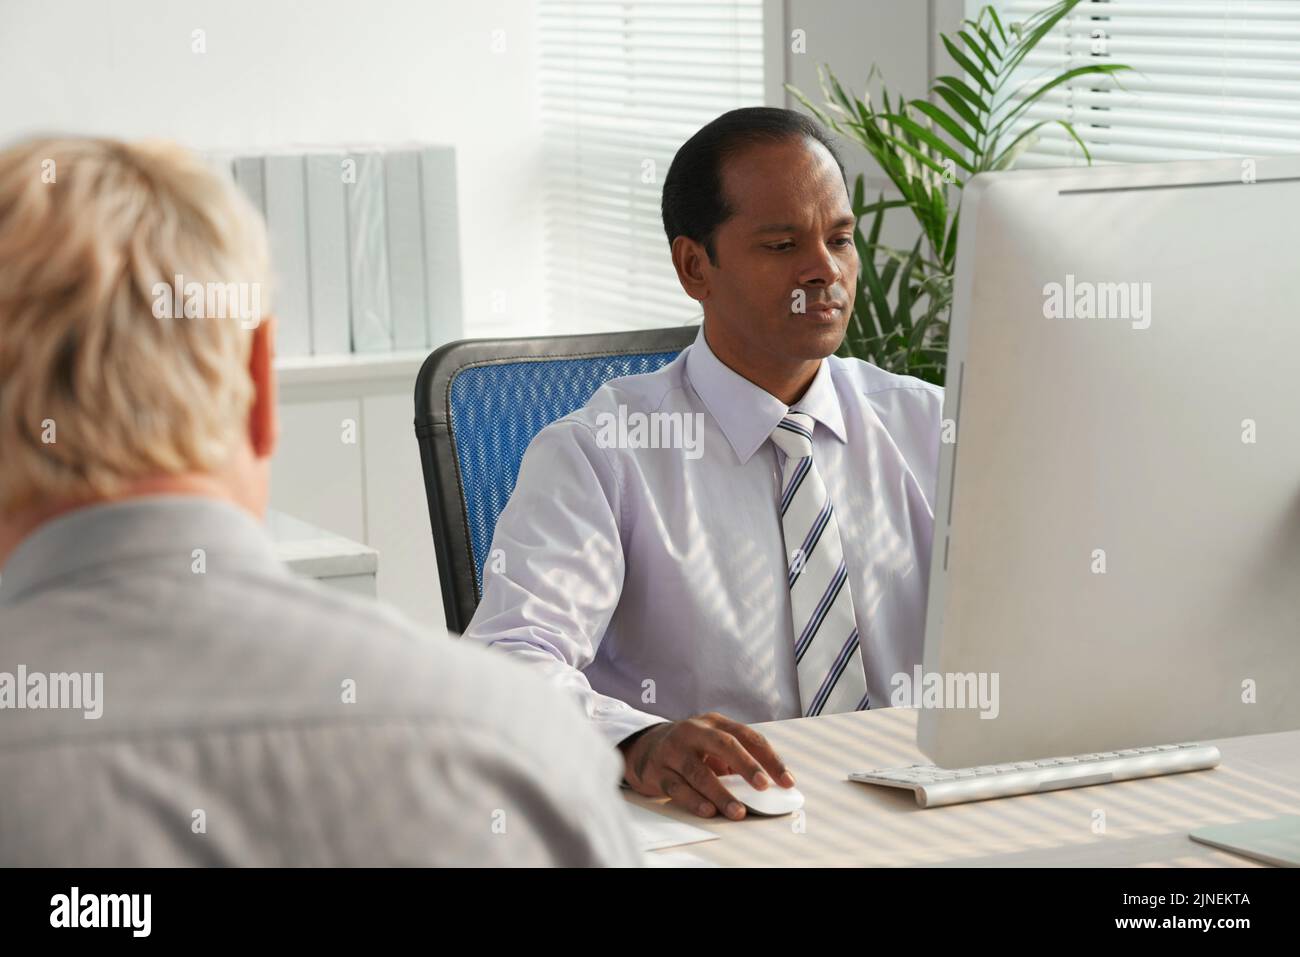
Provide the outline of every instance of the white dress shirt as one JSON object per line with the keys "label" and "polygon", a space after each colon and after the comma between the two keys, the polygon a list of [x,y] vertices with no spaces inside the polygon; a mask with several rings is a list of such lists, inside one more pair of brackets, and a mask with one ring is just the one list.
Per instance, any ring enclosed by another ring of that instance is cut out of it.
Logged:
{"label": "white dress shirt", "polygon": [[[723,364],[711,351],[701,330],[694,343],[656,373],[611,379],[581,409],[544,428],[527,447],[514,493],[500,516],[484,571],[484,594],[464,637],[507,651],[570,690],[611,744],[658,721],[715,710],[746,724],[801,715],[784,542],[779,512],[783,455],[768,437],[790,409],[814,418],[814,461],[827,486],[839,526],[871,701],[889,702],[892,676],[921,663],[941,422],[943,389],[918,379],[889,373],[860,360],[828,357],[801,399],[790,407]],[[655,412],[689,415],[703,427],[695,448],[630,447],[609,442],[611,419]]]}

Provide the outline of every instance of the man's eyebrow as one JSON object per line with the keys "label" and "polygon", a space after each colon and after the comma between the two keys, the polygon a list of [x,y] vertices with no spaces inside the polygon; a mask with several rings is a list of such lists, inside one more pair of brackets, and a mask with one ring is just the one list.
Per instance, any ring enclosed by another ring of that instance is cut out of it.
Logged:
{"label": "man's eyebrow", "polygon": [[[765,224],[756,228],[754,233],[766,233],[771,232],[775,233],[796,232],[800,229],[795,224],[783,223],[775,223],[773,224]],[[856,219],[851,215],[844,215],[831,224],[831,229],[837,229],[856,224]]]}

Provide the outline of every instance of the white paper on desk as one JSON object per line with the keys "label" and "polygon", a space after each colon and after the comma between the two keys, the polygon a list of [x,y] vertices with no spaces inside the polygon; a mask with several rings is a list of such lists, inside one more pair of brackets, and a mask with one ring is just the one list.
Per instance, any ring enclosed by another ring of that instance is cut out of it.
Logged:
{"label": "white paper on desk", "polygon": [[640,805],[628,803],[627,810],[633,833],[639,847],[643,852],[713,840],[717,838],[716,834],[698,827],[674,820]]}

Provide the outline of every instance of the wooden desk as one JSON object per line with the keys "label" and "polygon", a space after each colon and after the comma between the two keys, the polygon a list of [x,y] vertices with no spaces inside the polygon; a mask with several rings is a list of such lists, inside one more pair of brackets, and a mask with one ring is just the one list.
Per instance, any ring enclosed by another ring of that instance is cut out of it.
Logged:
{"label": "wooden desk", "polygon": [[755,725],[789,764],[806,799],[802,833],[795,818],[704,819],[628,791],[627,799],[720,834],[718,840],[676,848],[724,866],[1261,866],[1248,859],[1199,844],[1186,835],[1195,827],[1300,813],[1300,731],[1213,741],[1224,755],[1222,765],[1211,770],[928,809],[919,808],[911,791],[848,782],[848,771],[929,763],[915,745],[916,710],[892,708]]}

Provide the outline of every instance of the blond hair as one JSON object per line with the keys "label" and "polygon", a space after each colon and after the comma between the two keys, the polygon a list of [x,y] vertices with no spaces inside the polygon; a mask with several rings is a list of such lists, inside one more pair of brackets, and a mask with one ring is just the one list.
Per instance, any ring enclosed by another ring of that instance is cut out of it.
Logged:
{"label": "blond hair", "polygon": [[248,373],[252,327],[229,301],[187,319],[180,301],[168,319],[177,277],[203,284],[253,284],[264,310],[270,305],[267,242],[261,218],[233,184],[177,145],[87,138],[37,138],[0,151],[0,515],[41,503],[109,497],[132,479],[220,469],[245,435],[254,390]]}

